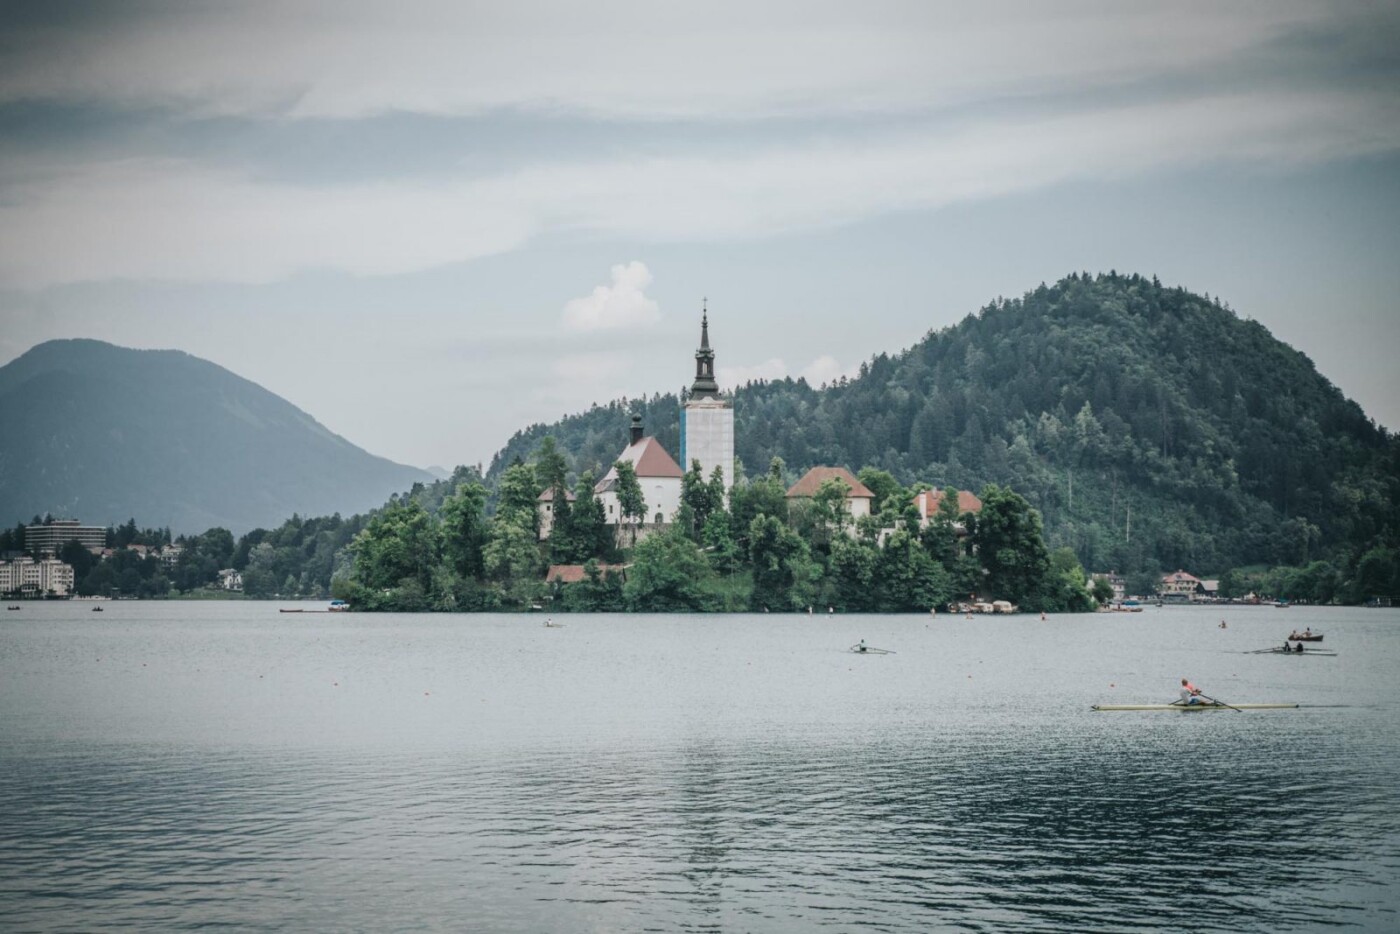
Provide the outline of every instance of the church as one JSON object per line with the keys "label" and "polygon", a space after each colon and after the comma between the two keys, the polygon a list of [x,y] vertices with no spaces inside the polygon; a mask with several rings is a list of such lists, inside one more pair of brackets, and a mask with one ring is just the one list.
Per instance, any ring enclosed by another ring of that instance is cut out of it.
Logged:
{"label": "church", "polygon": [[[645,514],[637,529],[637,538],[670,524],[680,506],[685,465],[697,460],[707,481],[717,467],[721,470],[726,497],[734,482],[734,414],[732,402],[721,394],[715,376],[715,354],[709,344],[707,305],[702,307],[701,343],[695,355],[695,378],[680,411],[680,461],[679,465],[654,437],[645,435],[640,416],[632,416],[627,445],[595,486],[594,494],[603,505],[605,521],[611,526],[624,523],[617,492],[617,460],[633,465],[645,501]],[[543,491],[538,500],[540,539],[548,539],[553,519],[552,490]]]}

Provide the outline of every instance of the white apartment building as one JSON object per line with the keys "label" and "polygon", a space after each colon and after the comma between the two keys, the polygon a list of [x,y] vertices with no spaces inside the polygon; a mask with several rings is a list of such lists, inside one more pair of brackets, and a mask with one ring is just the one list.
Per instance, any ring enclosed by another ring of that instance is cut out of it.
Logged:
{"label": "white apartment building", "polygon": [[0,593],[17,593],[27,596],[41,596],[49,594],[62,597],[71,595],[74,584],[74,569],[69,565],[54,558],[45,558],[37,561],[27,556],[12,561],[0,562]]}

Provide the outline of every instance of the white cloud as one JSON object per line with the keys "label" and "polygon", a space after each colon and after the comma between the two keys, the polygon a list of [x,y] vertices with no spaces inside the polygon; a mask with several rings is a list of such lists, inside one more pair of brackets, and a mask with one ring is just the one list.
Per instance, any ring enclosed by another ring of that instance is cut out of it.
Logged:
{"label": "white cloud", "polygon": [[639,261],[611,266],[611,285],[599,285],[587,296],[568,301],[564,309],[564,321],[567,326],[576,330],[597,330],[630,327],[646,327],[656,323],[660,316],[657,302],[646,295],[645,290],[654,279],[645,264]]}
{"label": "white cloud", "polygon": [[835,358],[829,355],[821,355],[801,371],[801,375],[812,387],[819,387],[823,384],[832,382],[840,378],[843,374],[848,375]]}

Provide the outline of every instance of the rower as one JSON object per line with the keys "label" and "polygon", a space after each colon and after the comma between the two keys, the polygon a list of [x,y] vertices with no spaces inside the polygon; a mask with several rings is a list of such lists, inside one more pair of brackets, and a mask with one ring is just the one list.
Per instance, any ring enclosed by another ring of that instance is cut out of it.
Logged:
{"label": "rower", "polygon": [[1297,645],[1295,651],[1298,653],[1303,653],[1305,649],[1301,641]]}
{"label": "rower", "polygon": [[867,651],[867,647],[863,639],[856,645],[856,651],[861,653],[865,653]]}
{"label": "rower", "polygon": [[1200,690],[1185,678],[1181,678],[1181,684],[1180,699],[1183,704],[1190,705],[1204,703],[1199,699]]}

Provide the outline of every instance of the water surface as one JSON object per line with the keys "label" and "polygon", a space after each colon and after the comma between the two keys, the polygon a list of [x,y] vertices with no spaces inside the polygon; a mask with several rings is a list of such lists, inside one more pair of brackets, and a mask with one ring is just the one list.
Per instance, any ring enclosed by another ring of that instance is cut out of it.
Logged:
{"label": "water surface", "polygon": [[[107,603],[101,615],[74,603],[29,605],[0,619],[0,928],[21,931],[116,929],[614,931],[1043,931],[1394,931],[1400,928],[1400,765],[1400,611],[1355,609],[1151,608],[1141,614],[999,618],[832,616],[555,616],[565,628],[544,629],[541,616],[391,616],[279,613],[268,603]],[[1298,701],[1300,710],[1201,713],[1091,713],[1091,703],[1170,701],[1182,676],[1227,702]],[[1247,655],[1306,625],[1323,632],[1338,657]],[[844,650],[860,638],[895,654],[859,657]]]}

